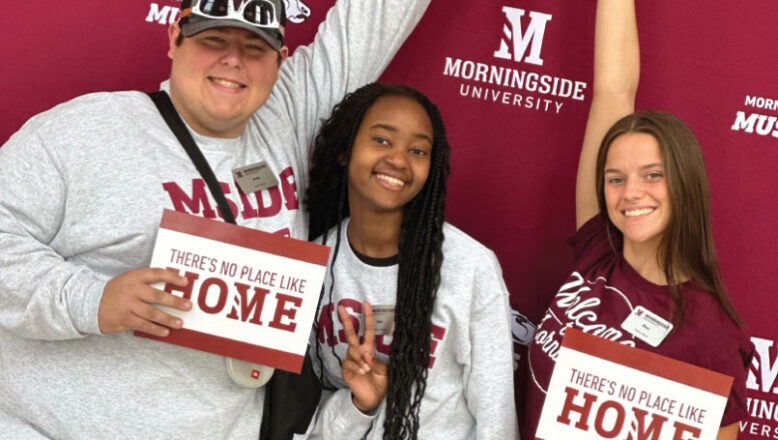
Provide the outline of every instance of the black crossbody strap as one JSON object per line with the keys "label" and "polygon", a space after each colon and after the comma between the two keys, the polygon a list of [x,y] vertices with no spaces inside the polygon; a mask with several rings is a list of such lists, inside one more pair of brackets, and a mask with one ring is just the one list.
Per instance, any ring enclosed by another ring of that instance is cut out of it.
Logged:
{"label": "black crossbody strap", "polygon": [[212,195],[217,202],[225,222],[236,224],[235,219],[224,194],[211,168],[186,127],[177,111],[176,111],[168,94],[164,91],[157,91],[148,94],[156,106],[166,123],[184,148],[198,171],[205,181]]}

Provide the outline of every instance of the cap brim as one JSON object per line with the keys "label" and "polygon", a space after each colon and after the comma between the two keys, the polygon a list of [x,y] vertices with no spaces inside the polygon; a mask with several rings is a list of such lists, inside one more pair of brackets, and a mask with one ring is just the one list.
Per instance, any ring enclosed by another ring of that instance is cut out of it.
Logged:
{"label": "cap brim", "polygon": [[243,29],[253,32],[267,42],[274,50],[278,51],[283,45],[283,41],[279,39],[274,35],[275,31],[267,29],[260,28],[241,21],[233,20],[200,20],[196,21],[191,21],[185,24],[181,28],[182,33],[185,37],[189,37],[207,29],[222,27],[231,27]]}

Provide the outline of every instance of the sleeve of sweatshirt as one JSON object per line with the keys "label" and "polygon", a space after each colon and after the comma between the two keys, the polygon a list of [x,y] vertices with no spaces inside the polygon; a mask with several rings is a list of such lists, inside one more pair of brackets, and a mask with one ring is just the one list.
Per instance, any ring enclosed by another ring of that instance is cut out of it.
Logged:
{"label": "sleeve of sweatshirt", "polygon": [[36,130],[35,117],[10,139],[0,150],[0,327],[23,338],[53,340],[78,338],[90,333],[99,333],[97,322],[97,310],[105,282],[87,267],[70,263],[49,246],[53,238],[67,229],[62,220],[66,207],[67,179],[62,167]]}
{"label": "sleeve of sweatshirt", "polygon": [[340,0],[328,11],[325,21],[321,24],[314,40],[310,45],[297,48],[294,53],[281,68],[279,82],[275,85],[274,95],[284,103],[298,137],[298,144],[304,150],[299,152],[303,158],[307,158],[310,141],[318,130],[322,120],[328,118],[333,107],[348,93],[363,85],[377,80],[421,18],[431,0]]}
{"label": "sleeve of sweatshirt", "polygon": [[478,270],[473,288],[473,307],[471,311],[470,330],[471,361],[469,371],[465,371],[465,389],[467,404],[476,421],[476,439],[514,439],[518,438],[514,396],[512,344],[510,317],[509,294],[503,280],[501,268],[494,254],[488,250],[489,255]]}
{"label": "sleeve of sweatshirt", "polygon": [[350,389],[344,388],[331,393],[328,397],[321,402],[310,439],[333,440],[359,440],[364,438],[373,428],[375,424],[380,423],[381,415],[385,410],[385,403],[383,402],[377,407],[374,413],[369,415],[361,412],[352,402]]}

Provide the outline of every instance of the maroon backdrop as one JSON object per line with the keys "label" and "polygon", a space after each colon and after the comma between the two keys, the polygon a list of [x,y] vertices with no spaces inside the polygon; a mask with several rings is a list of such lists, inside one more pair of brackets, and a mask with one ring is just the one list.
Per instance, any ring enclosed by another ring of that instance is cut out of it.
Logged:
{"label": "maroon backdrop", "polygon": [[[572,255],[564,240],[574,229],[574,175],[591,93],[592,47],[595,3],[558,0],[505,0],[484,2],[441,0],[433,2],[425,18],[382,78],[386,81],[411,83],[429,95],[441,108],[454,150],[448,202],[448,219],[496,251],[501,262],[515,308],[537,320],[567,270]],[[778,324],[771,315],[776,302],[771,288],[778,284],[778,233],[773,227],[778,168],[778,87],[776,83],[778,36],[778,4],[773,0],[723,2],[657,0],[638,3],[643,68],[638,108],[667,110],[687,121],[700,138],[706,157],[712,192],[713,225],[725,281],[735,304],[747,322],[758,351],[748,376],[750,418],[741,424],[742,438],[778,438],[778,348],[774,347]],[[133,89],[154,90],[168,74],[166,25],[177,18],[179,0],[139,0],[124,3],[72,0],[45,10],[39,1],[14,3],[0,18],[5,37],[0,49],[1,144],[31,116],[69,98],[92,91]],[[290,0],[294,18],[287,31],[292,46],[309,41],[333,0]],[[519,87],[505,78],[525,71],[525,83]],[[536,75],[549,85],[533,87]],[[568,93],[568,85],[577,86],[576,93]],[[522,37],[527,47],[522,55]]]}

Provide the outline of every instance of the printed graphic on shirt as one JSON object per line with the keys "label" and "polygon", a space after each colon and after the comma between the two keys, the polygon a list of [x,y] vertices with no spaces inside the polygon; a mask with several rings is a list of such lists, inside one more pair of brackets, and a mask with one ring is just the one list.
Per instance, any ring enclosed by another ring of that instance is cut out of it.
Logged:
{"label": "printed graphic on shirt", "polygon": [[[337,323],[337,328],[333,328],[333,322],[332,317],[337,315],[335,304],[329,303],[322,306],[317,322],[317,335],[319,342],[323,344],[326,341],[327,346],[332,347],[338,344],[348,345],[345,333],[339,319],[336,319]],[[348,298],[344,298],[338,302],[337,306],[343,306],[348,313],[356,334],[360,335],[360,341],[363,341],[364,333],[361,329],[362,303],[354,299]],[[431,329],[430,354],[429,369],[434,368],[436,350],[445,337],[446,332],[446,328],[432,324]],[[376,335],[375,343],[377,352],[384,355],[388,358],[391,353],[391,349],[392,337],[388,335]]]}
{"label": "printed graphic on shirt", "polygon": [[[600,319],[600,307],[604,302],[608,304],[607,316],[626,317],[633,311],[634,307],[624,293],[617,289],[608,285],[606,278],[600,277],[593,280],[587,280],[577,271],[571,274],[568,280],[559,290],[538,327],[534,337],[538,349],[531,351],[529,365],[532,380],[544,393],[553,368],[546,368],[549,377],[537,378],[535,365],[548,362],[555,363],[561,346],[561,342],[566,330],[572,327],[593,335],[629,346],[635,347],[634,336],[619,327],[623,318],[608,322]],[[532,358],[539,355],[542,359]],[[607,301],[602,299],[607,295]]]}
{"label": "printed graphic on shirt", "polygon": [[[278,174],[279,185],[246,195],[234,184],[219,182],[228,204],[236,219],[268,218],[276,216],[284,209],[291,211],[299,209],[299,204],[294,173],[292,167],[288,167]],[[191,187],[183,188],[176,182],[165,182],[161,185],[171,201],[173,210],[207,218],[223,217],[217,208],[218,204],[214,202],[206,183],[202,178],[196,178],[191,180]],[[277,231],[266,231],[290,235],[288,228]]]}

